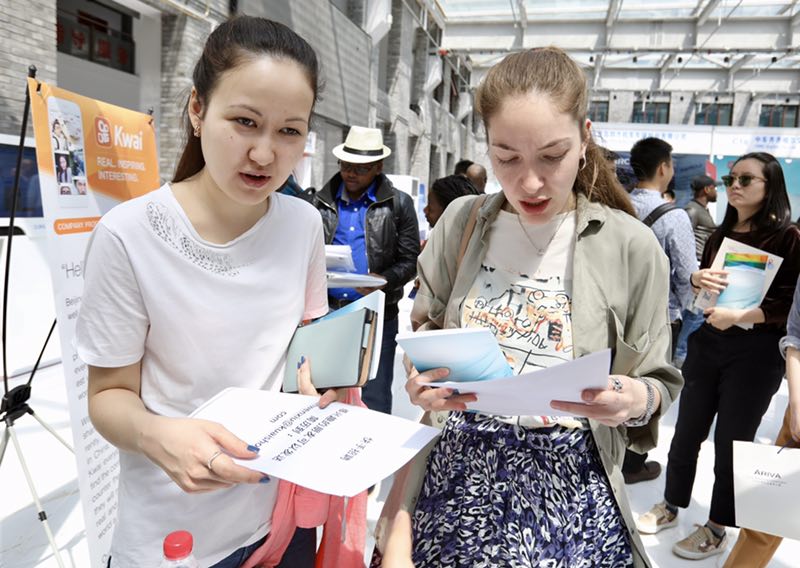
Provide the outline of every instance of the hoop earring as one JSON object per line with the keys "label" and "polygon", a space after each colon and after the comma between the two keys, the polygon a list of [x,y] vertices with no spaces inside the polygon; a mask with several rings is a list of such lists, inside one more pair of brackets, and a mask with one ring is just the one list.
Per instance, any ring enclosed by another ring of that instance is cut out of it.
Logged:
{"label": "hoop earring", "polygon": [[581,156],[581,157],[579,160],[579,172],[583,170],[586,166],[587,162],[585,156]]}

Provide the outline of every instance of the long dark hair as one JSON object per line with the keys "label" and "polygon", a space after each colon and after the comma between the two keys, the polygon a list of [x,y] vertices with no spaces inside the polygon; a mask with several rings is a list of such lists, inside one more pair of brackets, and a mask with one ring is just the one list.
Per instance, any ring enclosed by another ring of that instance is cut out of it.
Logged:
{"label": "long dark hair", "polygon": [[469,179],[461,175],[454,174],[435,180],[431,186],[430,191],[437,199],[443,210],[456,198],[467,195],[478,195],[479,193]]}
{"label": "long dark hair", "polygon": [[[791,207],[788,196],[785,179],[781,165],[773,155],[763,152],[753,152],[741,156],[734,162],[734,166],[744,160],[753,159],[763,163],[763,175],[766,180],[765,185],[765,198],[759,210],[750,218],[751,230],[760,233],[769,233],[785,229],[791,222]],[[728,203],[724,218],[718,230],[721,235],[726,236],[730,234],[739,219],[737,210]]]}
{"label": "long dark hair", "polygon": [[500,109],[505,98],[535,92],[548,95],[559,110],[569,114],[575,119],[587,144],[585,161],[580,168],[574,186],[574,191],[582,193],[591,201],[598,202],[623,211],[635,217],[635,211],[628,196],[617,180],[614,168],[606,161],[604,153],[585,129],[589,98],[589,94],[585,74],[573,59],[562,49],[551,46],[516,53],[506,56],[502,61],[491,68],[477,90],[475,98],[476,109],[482,117],[487,131],[491,119]]}
{"label": "long dark hair", "polygon": [[[320,85],[318,60],[312,47],[301,37],[284,25],[264,18],[240,15],[233,17],[216,28],[208,37],[202,54],[193,71],[193,84],[200,102],[206,108],[222,74],[256,56],[266,55],[293,60],[304,69],[314,95],[314,104],[319,100]],[[172,181],[179,182],[198,173],[206,165],[199,138],[193,136],[193,127],[188,110],[188,99],[184,112],[184,128],[185,144]]]}

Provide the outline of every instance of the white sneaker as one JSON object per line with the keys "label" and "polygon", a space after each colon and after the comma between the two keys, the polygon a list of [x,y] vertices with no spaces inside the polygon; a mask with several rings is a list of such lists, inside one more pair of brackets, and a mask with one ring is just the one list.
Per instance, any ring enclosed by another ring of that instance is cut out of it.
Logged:
{"label": "white sneaker", "polygon": [[677,525],[677,514],[669,511],[666,506],[666,502],[662,502],[654,505],[650,511],[639,516],[636,522],[636,525],[639,531],[644,534],[655,534],[664,529]]}
{"label": "white sneaker", "polygon": [[724,532],[721,538],[717,538],[713,532],[707,527],[702,525],[697,525],[696,530],[688,536],[674,545],[672,549],[673,553],[683,558],[691,560],[700,560],[724,552],[727,544],[727,536]]}

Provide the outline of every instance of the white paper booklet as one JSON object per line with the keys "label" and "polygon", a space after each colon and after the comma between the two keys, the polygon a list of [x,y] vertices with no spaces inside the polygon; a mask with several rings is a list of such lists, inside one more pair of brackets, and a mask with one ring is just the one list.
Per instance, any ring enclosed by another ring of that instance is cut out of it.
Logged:
{"label": "white paper booklet", "polygon": [[325,245],[326,265],[327,269],[331,271],[342,272],[351,272],[355,271],[355,266],[352,257],[352,251],[350,245]]}
{"label": "white paper booklet", "polygon": [[345,288],[368,287],[377,287],[385,285],[388,282],[383,278],[362,274],[327,271],[327,284],[328,288]]}
{"label": "white paper booklet", "polygon": [[[472,382],[446,381],[436,385],[456,389],[462,394],[473,393],[477,394],[477,401],[466,405],[469,409],[491,414],[518,416],[546,416],[553,415],[555,411],[550,406],[551,401],[556,400],[581,403],[581,392],[586,389],[607,389],[610,366],[610,349],[605,349],[574,360],[532,372],[504,378]],[[570,413],[558,410],[558,415],[570,415]]]}
{"label": "white paper booklet", "polygon": [[[724,270],[728,272],[728,285],[722,293],[716,294],[703,290],[695,297],[694,308],[702,310],[714,306],[742,309],[758,307],[762,302],[782,263],[783,258],[728,238],[724,238],[711,266],[711,270]],[[745,329],[753,328],[753,324],[736,324]]]}
{"label": "white paper booklet", "polygon": [[327,494],[352,497],[392,474],[406,463],[440,433],[438,429],[393,416],[336,402],[323,409],[318,408],[318,397],[238,388],[227,388],[193,412],[192,417],[218,422],[244,441],[261,449],[258,457],[251,460],[235,460],[239,465]]}
{"label": "white paper booklet", "polygon": [[421,372],[445,366],[450,370],[449,381],[477,381],[511,376],[513,372],[497,342],[491,330],[487,328],[459,328],[411,333],[398,334],[397,341],[411,360],[417,370]]}

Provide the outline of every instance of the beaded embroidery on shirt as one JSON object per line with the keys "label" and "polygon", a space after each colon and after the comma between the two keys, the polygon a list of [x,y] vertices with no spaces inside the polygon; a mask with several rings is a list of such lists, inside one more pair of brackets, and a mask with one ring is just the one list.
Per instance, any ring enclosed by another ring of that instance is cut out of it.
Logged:
{"label": "beaded embroidery on shirt", "polygon": [[147,208],[147,216],[153,230],[159,237],[185,257],[196,265],[210,272],[221,275],[233,277],[238,275],[240,267],[233,265],[229,254],[214,251],[195,242],[180,228],[178,223],[163,204],[155,203],[148,203]]}

